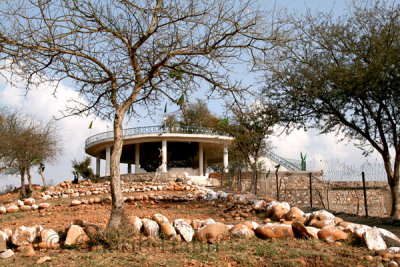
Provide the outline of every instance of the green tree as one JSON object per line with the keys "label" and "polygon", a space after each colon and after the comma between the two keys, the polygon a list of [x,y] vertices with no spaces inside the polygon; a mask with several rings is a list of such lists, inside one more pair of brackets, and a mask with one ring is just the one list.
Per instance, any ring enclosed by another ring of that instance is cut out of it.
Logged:
{"label": "green tree", "polygon": [[[32,166],[43,164],[43,162],[50,162],[58,157],[61,151],[59,137],[58,139],[57,130],[53,121],[46,123],[32,117],[24,114],[19,110],[14,110],[10,108],[2,108],[0,116],[1,117],[0,140],[0,153],[2,156],[1,160],[5,165],[10,167],[5,171],[10,174],[19,174],[21,178],[21,197],[25,197],[26,193],[25,180],[25,173],[28,177],[28,192],[32,191],[32,177],[30,171]],[[42,176],[44,186],[46,186],[44,176]]]}
{"label": "green tree", "polygon": [[386,170],[387,178],[392,194],[392,216],[400,220],[399,178],[400,156],[400,10],[399,4],[377,1],[371,5],[371,1],[363,1],[353,7],[353,11],[342,17],[335,18],[330,14],[307,15],[299,21],[293,24],[294,41],[284,44],[275,54],[277,64],[268,66],[267,83],[265,94],[267,99],[282,109],[287,121],[293,125],[314,127],[325,133],[335,132],[344,134],[344,139],[354,139],[366,155],[375,149],[381,156]]}
{"label": "green tree", "polygon": [[240,84],[231,78],[231,68],[236,64],[251,67],[252,60],[262,56],[269,47],[264,41],[279,39],[279,24],[273,25],[275,18],[273,11],[268,14],[251,0],[247,1],[203,0],[141,0],[137,1],[125,0],[68,0],[52,1],[30,0],[12,0],[0,2],[0,58],[8,58],[5,68],[24,78],[28,86],[45,80],[58,81],[66,79],[72,82],[84,101],[72,100],[68,115],[79,115],[92,113],[113,121],[114,138],[112,151],[110,176],[111,182],[112,207],[107,229],[118,229],[124,213],[119,166],[123,143],[122,128],[124,118],[128,111],[133,117],[140,105],[146,107],[151,111],[153,106],[161,107],[165,99],[178,104],[182,96],[195,92],[201,85],[205,91],[208,84],[210,94],[238,93],[242,91]]}
{"label": "green tree", "polygon": [[250,187],[254,188],[255,193],[257,193],[257,175],[259,159],[270,146],[268,139],[274,132],[274,128],[280,121],[280,114],[275,108],[257,100],[244,109],[239,106],[231,108],[232,115],[229,119],[229,123],[222,126],[225,132],[229,133],[234,139],[230,149],[232,161],[240,161],[236,165],[241,166],[240,162],[243,158],[246,165],[251,167],[253,173],[252,186]]}
{"label": "green tree", "polygon": [[173,114],[169,114],[166,118],[166,125],[171,125],[192,126],[203,127],[218,128],[218,123],[220,119],[214,114],[210,111],[206,102],[200,99],[196,99],[197,102],[185,104],[187,105],[182,104],[179,115]]}
{"label": "green tree", "polygon": [[82,161],[72,160],[72,166],[74,170],[72,172],[74,176],[74,181],[78,182],[79,177],[81,177],[84,179],[90,179],[95,177],[93,169],[90,167],[91,163],[91,158],[89,157],[85,157]]}

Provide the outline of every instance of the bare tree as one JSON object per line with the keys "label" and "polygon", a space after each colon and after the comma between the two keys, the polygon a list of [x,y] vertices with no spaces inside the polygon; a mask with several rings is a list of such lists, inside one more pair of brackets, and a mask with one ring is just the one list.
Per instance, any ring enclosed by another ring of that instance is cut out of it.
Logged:
{"label": "bare tree", "polygon": [[69,115],[93,113],[102,117],[113,119],[114,140],[111,158],[111,182],[112,210],[107,229],[114,229],[119,226],[123,213],[123,201],[120,185],[120,176],[119,165],[123,142],[122,133],[123,119],[127,112],[134,114],[140,106],[150,109],[166,99],[177,104],[182,95],[186,97],[199,88],[209,85],[209,93],[223,97],[229,94],[242,92],[240,81],[232,81],[232,70],[256,62],[270,46],[266,41],[278,39],[279,25],[274,23],[274,16],[263,11],[261,7],[251,1],[201,0],[160,0],[152,1],[108,0],[100,1],[94,0],[26,1],[3,1],[0,10],[0,41],[2,54],[9,56],[5,67],[24,78],[28,86],[42,80],[58,81],[65,79],[72,81],[80,94],[85,97],[85,102],[76,102],[69,108]]}

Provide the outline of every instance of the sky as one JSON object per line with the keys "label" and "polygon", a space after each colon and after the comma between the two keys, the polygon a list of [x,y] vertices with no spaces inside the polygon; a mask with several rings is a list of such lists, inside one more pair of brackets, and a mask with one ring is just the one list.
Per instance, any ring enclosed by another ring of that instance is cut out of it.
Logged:
{"label": "sky", "polygon": [[[338,143],[339,137],[333,134],[325,135],[320,135],[314,130],[309,131],[295,130],[289,135],[272,136],[271,140],[274,148],[274,152],[283,157],[300,160],[300,152],[307,153],[307,159],[326,160],[339,159],[352,165],[359,165],[366,161],[360,150],[350,142],[344,142]],[[104,121],[93,117],[68,117],[56,121],[62,141],[63,152],[55,163],[48,164],[44,174],[49,184],[56,184],[66,180],[73,180],[71,163],[72,159],[82,160],[85,156],[84,147],[85,139],[92,135],[112,129],[112,122]],[[25,112],[45,121],[61,117],[61,112],[70,98],[79,99],[78,93],[68,85],[62,82],[54,93],[54,85],[44,84],[37,89],[32,89],[26,96],[23,84],[15,81],[16,85],[7,84],[4,79],[0,78],[0,104],[19,108]],[[334,14],[339,15],[346,10],[349,1],[341,0],[334,1],[324,0],[276,0],[278,7],[286,7],[288,11],[303,12],[307,7],[313,11],[318,10],[327,11],[332,10]],[[17,186],[21,183],[19,177],[0,174],[0,191],[8,185]],[[161,123],[162,112],[153,121],[148,118],[136,119],[129,122],[129,126],[146,126]],[[41,184],[41,177],[32,169],[33,183]],[[210,110],[218,114],[222,109],[216,110],[211,105]],[[377,154],[373,154],[368,160],[379,158]],[[101,174],[104,174],[104,161],[102,161]],[[126,172],[126,166],[121,166],[122,173]],[[92,120],[94,121],[91,130],[89,126]],[[92,168],[96,159],[92,158]]]}

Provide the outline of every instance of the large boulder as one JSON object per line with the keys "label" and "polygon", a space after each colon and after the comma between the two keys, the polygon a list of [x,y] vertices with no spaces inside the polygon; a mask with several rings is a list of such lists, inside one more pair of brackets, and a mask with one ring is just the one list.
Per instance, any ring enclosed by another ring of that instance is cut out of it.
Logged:
{"label": "large boulder", "polygon": [[6,208],[2,206],[1,208],[0,206],[0,214],[4,214],[7,213],[7,209]]}
{"label": "large boulder", "polygon": [[253,230],[248,227],[244,224],[237,224],[231,228],[229,232],[230,232],[231,236],[235,237],[244,238],[250,238],[254,236],[255,235]]}
{"label": "large boulder", "polygon": [[38,206],[39,209],[46,209],[50,207],[51,205],[48,203],[40,203]]}
{"label": "large boulder", "polygon": [[73,206],[77,206],[81,205],[81,201],[77,200],[72,200],[71,205]]}
{"label": "large boulder", "polygon": [[378,228],[379,232],[380,230],[381,235],[387,246],[388,247],[400,247],[400,240],[396,235],[391,232],[387,230],[382,228]]}
{"label": "large boulder", "polygon": [[287,213],[289,212],[290,208],[289,204],[286,202],[278,202],[272,201],[274,202],[270,202],[266,209],[266,215],[273,220],[278,221],[283,218],[284,218]]}
{"label": "large boulder", "polygon": [[245,221],[243,224],[247,226],[249,229],[254,230],[258,227],[259,227],[259,224],[257,222],[251,221]]}
{"label": "large boulder", "polygon": [[156,221],[160,226],[162,222],[168,222],[168,218],[161,214],[153,214],[152,217],[153,220]]}
{"label": "large boulder", "polygon": [[68,232],[67,231],[67,236],[64,244],[68,246],[75,245],[80,245],[85,243],[89,241],[90,239],[87,235],[82,227],[78,225],[72,225],[71,227],[70,225]]}
{"label": "large boulder", "polygon": [[21,246],[28,245],[35,241],[35,239],[39,236],[42,229],[44,229],[40,226],[36,226],[30,227],[20,226],[22,227],[17,228],[13,234],[11,236],[11,243],[15,245],[16,246]]}
{"label": "large boulder", "polygon": [[29,211],[33,208],[30,206],[26,206],[24,205],[19,208],[21,211]]}
{"label": "large boulder", "polygon": [[3,252],[7,250],[7,242],[8,238],[7,234],[1,231],[0,232],[0,252]]}
{"label": "large boulder", "polygon": [[291,225],[282,225],[267,223],[269,224],[261,225],[255,230],[256,235],[264,239],[273,238],[281,238],[294,237],[294,234]]}
{"label": "large boulder", "polygon": [[321,229],[319,232],[318,230],[318,238],[324,241],[329,242],[333,242],[339,240],[345,240],[348,238],[348,234],[343,231],[333,228],[329,228],[325,229]]}
{"label": "large boulder", "polygon": [[154,237],[158,237],[160,232],[160,228],[157,222],[156,221],[145,218],[142,219],[143,225],[143,231],[146,236]]}
{"label": "large boulder", "polygon": [[60,238],[58,234],[55,230],[51,229],[43,229],[40,234],[41,242],[45,242],[46,246],[52,246],[52,244],[56,244],[59,242]]}
{"label": "large boulder", "polygon": [[330,228],[335,227],[335,224],[333,220],[329,219],[323,220],[313,219],[309,222],[309,226],[314,227],[319,229]]}
{"label": "large boulder", "polygon": [[198,230],[199,228],[203,226],[203,221],[198,219],[194,219],[194,221],[193,219],[191,225],[194,230]]}
{"label": "large boulder", "polygon": [[367,245],[368,249],[373,250],[383,250],[387,249],[386,243],[385,242],[378,228],[374,227],[371,229],[366,231],[363,235],[364,240],[366,245]]}
{"label": "large boulder", "polygon": [[263,200],[257,200],[257,202],[256,200],[252,206],[252,208],[254,211],[258,211],[262,209],[266,206],[267,203]]}
{"label": "large boulder", "polygon": [[285,216],[287,221],[298,221],[305,222],[306,220],[306,218],[304,216],[304,212],[298,208],[296,207],[292,207],[289,211]]}
{"label": "large boulder", "polygon": [[198,230],[195,235],[197,240],[201,242],[206,242],[215,243],[225,239],[229,236],[228,235],[229,227],[222,223],[217,222],[219,223],[211,223],[206,225]]}
{"label": "large boulder", "polygon": [[203,226],[210,224],[215,224],[216,223],[212,218],[208,218],[208,219],[203,220]]}
{"label": "large boulder", "polygon": [[11,213],[15,212],[19,210],[19,207],[16,205],[12,205],[7,208],[7,213]]}
{"label": "large boulder", "polygon": [[176,230],[183,238],[186,242],[191,242],[194,234],[194,231],[190,224],[189,224],[182,219],[176,219],[173,224]]}
{"label": "large boulder", "polygon": [[353,223],[345,222],[340,222],[339,225],[340,226],[344,227],[344,231],[347,233],[353,233],[355,237],[362,241],[364,241],[363,238],[363,234],[367,231],[373,228],[371,226]]}
{"label": "large boulder", "polygon": [[306,227],[302,222],[298,221],[294,221],[292,224],[293,231],[295,235],[296,236],[300,238],[314,239],[318,239],[318,233],[319,229],[312,227]]}
{"label": "large boulder", "polygon": [[176,235],[176,231],[175,229],[170,222],[161,222],[160,227],[160,231],[164,236],[168,238],[172,237]]}
{"label": "large boulder", "polygon": [[142,220],[139,217],[135,216],[129,216],[128,219],[128,225],[129,223],[132,227],[135,234],[139,234],[141,231],[143,224]]}
{"label": "large boulder", "polygon": [[27,198],[29,199],[24,200],[24,205],[33,206],[31,205],[35,204],[35,199],[31,198]]}
{"label": "large boulder", "polygon": [[0,254],[0,258],[4,259],[7,258],[11,257],[15,254],[14,253],[11,249],[9,249],[1,253]]}
{"label": "large boulder", "polygon": [[319,210],[311,213],[311,219],[324,220],[334,220],[335,218],[335,216],[331,213],[325,210]]}

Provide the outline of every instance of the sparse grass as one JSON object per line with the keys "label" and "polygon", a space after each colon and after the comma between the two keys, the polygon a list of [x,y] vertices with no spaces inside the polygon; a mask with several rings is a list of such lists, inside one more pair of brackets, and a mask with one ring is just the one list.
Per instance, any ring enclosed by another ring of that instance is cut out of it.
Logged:
{"label": "sparse grass", "polygon": [[[204,264],[215,266],[231,262],[243,266],[301,266],[299,259],[304,261],[310,266],[354,266],[358,265],[367,266],[372,263],[356,259],[361,255],[368,254],[367,249],[351,247],[344,243],[340,246],[312,240],[295,240],[291,239],[275,240],[262,240],[257,238],[245,239],[234,239],[226,241],[218,245],[214,244],[210,245],[204,244],[200,248],[200,243],[191,244],[181,243],[175,243],[175,248],[172,241],[148,238],[143,241],[141,249],[137,248],[127,251],[106,249],[93,252],[84,249],[78,250],[63,250],[60,254],[60,250],[37,251],[37,257],[27,258],[17,256],[13,258],[3,260],[4,266],[25,266],[34,265],[38,257],[45,255],[51,256],[52,260],[46,263],[50,266],[171,266],[184,266],[189,265],[196,266]],[[344,251],[348,251],[345,255]]]}

